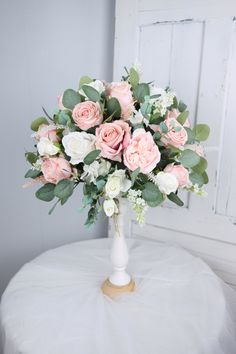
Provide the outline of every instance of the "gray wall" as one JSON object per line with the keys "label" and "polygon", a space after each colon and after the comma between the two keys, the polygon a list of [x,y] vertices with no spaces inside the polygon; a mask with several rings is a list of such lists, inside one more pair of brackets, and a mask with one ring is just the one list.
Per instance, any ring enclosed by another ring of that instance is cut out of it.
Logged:
{"label": "gray wall", "polygon": [[77,191],[64,207],[58,207],[52,216],[48,216],[49,204],[37,200],[34,196],[35,188],[21,189],[25,181],[23,177],[28,166],[24,159],[24,149],[29,150],[33,147],[30,137],[31,132],[29,128],[31,120],[42,114],[41,105],[45,106],[49,112],[55,107],[57,95],[61,93],[65,88],[77,88],[79,77],[85,74],[95,77],[111,80],[112,73],[114,23],[114,0],[63,0],[23,0],[19,1],[9,0],[0,0],[0,99],[1,131],[0,147],[1,151],[0,196],[1,211],[0,216],[0,295],[15,272],[26,262],[47,249],[70,242],[97,237],[103,237],[107,235],[106,221],[100,220],[92,230],[88,231],[82,227],[87,213],[79,213],[81,202],[81,192]]}

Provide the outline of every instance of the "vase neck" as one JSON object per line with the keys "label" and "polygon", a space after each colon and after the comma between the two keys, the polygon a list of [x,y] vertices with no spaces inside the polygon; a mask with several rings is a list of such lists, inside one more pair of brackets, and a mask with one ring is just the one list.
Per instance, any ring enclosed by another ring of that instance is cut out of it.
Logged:
{"label": "vase neck", "polygon": [[118,210],[119,208],[119,213],[113,216],[114,227],[115,231],[115,236],[124,236],[124,223],[126,210],[127,208],[126,201],[124,198],[120,198],[118,199],[119,203]]}

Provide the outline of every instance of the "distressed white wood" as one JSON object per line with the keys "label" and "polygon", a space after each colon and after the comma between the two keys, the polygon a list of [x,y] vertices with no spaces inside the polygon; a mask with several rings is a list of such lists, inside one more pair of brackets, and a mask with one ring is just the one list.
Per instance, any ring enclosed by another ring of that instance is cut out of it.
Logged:
{"label": "distressed white wood", "polygon": [[184,195],[185,208],[178,208],[168,203],[159,208],[150,209],[147,215],[147,225],[143,228],[139,228],[134,221],[134,215],[130,212],[129,221],[125,221],[126,233],[132,237],[140,236],[149,237],[161,242],[165,240],[179,243],[208,262],[215,271],[232,286],[236,286],[236,140],[234,136],[236,111],[235,97],[236,87],[236,31],[235,26],[236,2],[232,0],[221,1],[217,0],[139,0],[127,1],[119,0],[116,4],[116,31],[114,65],[114,77],[118,80],[124,65],[130,66],[137,58],[143,66],[143,81],[155,79],[157,84],[163,86],[170,85],[188,105],[191,113],[190,118],[192,122],[207,122],[211,127],[211,136],[206,145],[206,151],[209,164],[208,171],[210,182],[207,188],[209,198],[205,199],[192,195]]}

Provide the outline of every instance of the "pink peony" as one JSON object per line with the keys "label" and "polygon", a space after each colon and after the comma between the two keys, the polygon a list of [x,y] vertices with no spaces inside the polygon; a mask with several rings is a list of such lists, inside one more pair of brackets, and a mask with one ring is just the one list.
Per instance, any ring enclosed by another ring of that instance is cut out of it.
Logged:
{"label": "pink peony", "polygon": [[57,99],[58,99],[58,108],[61,110],[66,110],[66,109],[63,104],[62,101],[63,97],[63,93],[62,95],[59,95]]}
{"label": "pink peony", "polygon": [[134,131],[133,136],[128,146],[124,152],[124,163],[132,172],[139,167],[142,173],[148,173],[152,171],[160,160],[160,154],[159,150],[154,141],[150,132],[147,132],[141,128]]}
{"label": "pink peony", "polygon": [[176,177],[178,181],[179,187],[186,187],[189,183],[189,173],[187,169],[181,165],[178,165],[170,164],[165,167],[164,172],[167,172],[172,174]]}
{"label": "pink peony", "polygon": [[57,131],[55,126],[53,125],[41,124],[39,127],[39,128],[35,135],[36,140],[39,140],[44,137],[48,138],[49,140],[53,142],[57,142],[60,140],[58,136],[57,135]]}
{"label": "pink peony", "polygon": [[134,101],[132,95],[131,89],[131,85],[129,83],[125,82],[112,82],[108,89],[108,95],[111,97],[115,97],[119,101],[121,108],[121,117],[125,120],[129,119],[129,118],[134,111]]}
{"label": "pink peony", "polygon": [[43,160],[41,168],[43,174],[46,181],[52,183],[57,184],[60,180],[65,179],[69,179],[71,176],[72,171],[69,162],[62,157],[55,157],[53,158],[47,158]]}
{"label": "pink peony", "polygon": [[86,101],[76,105],[73,110],[72,115],[73,119],[78,127],[83,130],[87,130],[97,125],[101,124],[102,120],[102,116],[100,106],[98,102]]}
{"label": "pink peony", "polygon": [[168,118],[164,121],[168,129],[168,132],[162,136],[161,140],[166,146],[171,145],[177,148],[184,146],[187,141],[188,137],[186,130],[183,127],[176,119],[172,118]]}
{"label": "pink peony", "polygon": [[101,155],[112,160],[117,161],[121,161],[121,154],[124,148],[126,148],[130,140],[130,128],[128,123],[118,120],[111,123],[106,123],[102,125],[96,129],[96,145],[98,149],[101,149]]}
{"label": "pink peony", "polygon": [[[178,116],[182,113],[178,111],[180,110],[174,109],[171,111],[167,111],[166,119],[173,118],[177,120]],[[190,128],[190,122],[188,118],[187,118],[184,124],[182,125],[185,127]]]}

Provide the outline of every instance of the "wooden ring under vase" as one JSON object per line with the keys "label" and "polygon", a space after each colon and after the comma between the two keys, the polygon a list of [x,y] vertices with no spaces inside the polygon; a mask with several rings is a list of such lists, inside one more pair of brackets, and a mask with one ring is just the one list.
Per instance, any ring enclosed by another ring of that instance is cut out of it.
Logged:
{"label": "wooden ring under vase", "polygon": [[113,299],[113,298],[124,293],[130,293],[134,291],[135,289],[135,282],[132,278],[128,284],[121,286],[115,285],[112,283],[111,283],[109,279],[106,279],[102,285],[101,289],[104,294]]}

